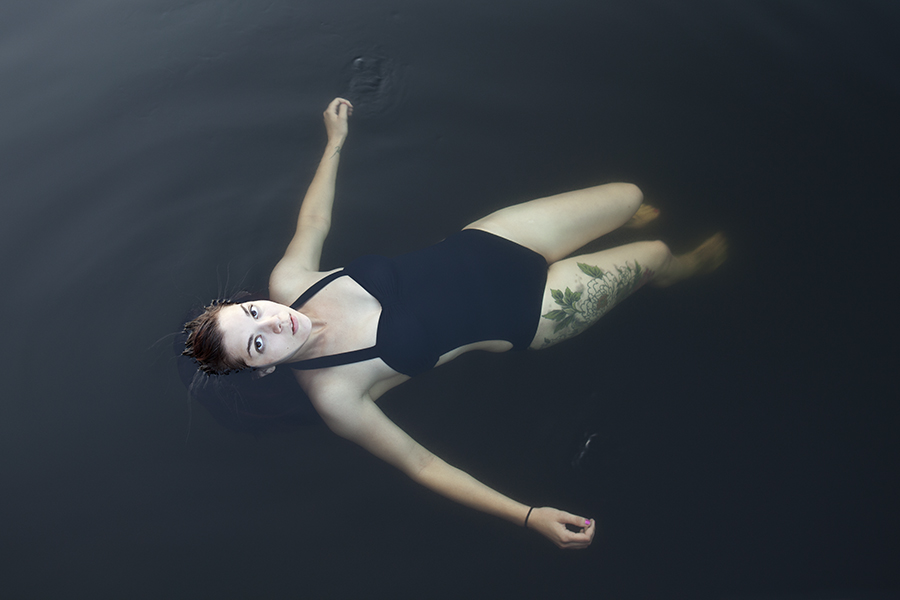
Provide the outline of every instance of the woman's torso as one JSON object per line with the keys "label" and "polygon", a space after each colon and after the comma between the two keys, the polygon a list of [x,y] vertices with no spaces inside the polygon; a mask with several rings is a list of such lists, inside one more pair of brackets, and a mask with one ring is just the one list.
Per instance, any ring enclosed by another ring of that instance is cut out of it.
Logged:
{"label": "woman's torso", "polygon": [[[351,277],[341,277],[331,282],[312,298],[299,310],[311,318],[316,326],[321,328],[317,335],[314,357],[335,355],[355,350],[377,346],[379,325],[382,317],[383,308],[380,302]],[[360,395],[368,392],[373,398],[377,398],[390,389],[409,379],[410,375],[401,373],[389,366],[382,356],[367,360],[312,370],[294,370],[296,377],[309,395],[315,395],[316,389],[332,380],[340,380],[343,387],[351,382]],[[469,351],[478,350],[493,352],[505,352],[513,346],[506,340],[482,340],[454,347],[439,356],[433,366],[442,365]],[[295,297],[332,272],[314,272],[298,279]],[[293,300],[280,296],[272,299],[285,304],[292,304]]]}
{"label": "woman's torso", "polygon": [[[320,325],[310,356],[326,356],[360,350],[351,357],[352,362],[333,367],[334,360],[319,359],[299,368],[314,369],[310,374],[298,376],[305,388],[338,375],[344,386],[349,379],[357,390],[380,394],[410,377],[445,363],[470,350],[480,349],[495,352],[528,348],[535,334],[546,275],[546,263],[540,255],[507,240],[482,231],[465,230],[433,246],[393,258],[371,255],[355,260],[343,270],[321,273],[304,273],[272,299],[285,303],[300,295],[300,306],[294,306]],[[319,368],[323,360],[330,368]]]}

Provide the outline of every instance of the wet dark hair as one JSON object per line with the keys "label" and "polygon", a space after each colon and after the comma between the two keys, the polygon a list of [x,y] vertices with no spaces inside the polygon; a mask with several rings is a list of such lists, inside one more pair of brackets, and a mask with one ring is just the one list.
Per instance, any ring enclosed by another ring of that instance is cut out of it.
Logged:
{"label": "wet dark hair", "polygon": [[245,369],[247,366],[242,359],[227,356],[223,344],[223,334],[218,321],[219,312],[226,306],[232,305],[245,300],[252,295],[247,292],[240,292],[227,299],[215,300],[196,317],[185,324],[184,329],[187,336],[184,345],[183,354],[195,360],[200,370],[209,374],[215,375],[226,374]]}
{"label": "wet dark hair", "polygon": [[[211,306],[193,310],[184,318],[187,323],[183,332],[173,342],[180,379],[193,399],[206,408],[216,421],[228,429],[255,435],[294,430],[304,426],[322,423],[321,419],[288,367],[281,367],[265,377],[255,377],[255,369],[248,369],[242,364],[237,368],[227,360],[221,347],[221,335],[214,314],[224,306],[249,300],[262,299],[262,295],[242,292],[225,300],[214,302]],[[205,365],[196,358],[198,348],[202,349],[201,356],[208,361]],[[187,327],[200,320],[201,326]],[[212,318],[203,319],[212,310]],[[217,342],[208,336],[219,336]],[[222,357],[215,356],[218,351]],[[214,347],[209,351],[206,346]],[[198,346],[197,340],[203,340]]]}

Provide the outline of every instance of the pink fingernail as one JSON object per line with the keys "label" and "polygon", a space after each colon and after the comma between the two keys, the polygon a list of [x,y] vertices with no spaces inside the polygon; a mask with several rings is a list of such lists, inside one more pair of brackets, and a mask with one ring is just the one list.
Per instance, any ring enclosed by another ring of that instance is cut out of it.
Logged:
{"label": "pink fingernail", "polygon": [[590,526],[591,522],[590,520],[585,520],[585,524],[586,526]]}

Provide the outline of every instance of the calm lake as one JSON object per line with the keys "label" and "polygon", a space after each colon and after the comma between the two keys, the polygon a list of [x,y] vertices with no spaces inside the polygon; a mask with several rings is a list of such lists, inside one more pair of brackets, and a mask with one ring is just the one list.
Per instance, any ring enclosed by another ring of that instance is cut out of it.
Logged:
{"label": "calm lake", "polygon": [[[457,2],[276,0],[44,0],[4,3],[0,10],[0,237],[3,258],[3,389],[0,404],[0,595],[4,598],[381,598],[900,598],[900,410],[897,403],[896,218],[900,85],[900,3],[885,1],[712,0]],[[667,289],[642,289],[577,340],[541,352],[467,355],[385,394],[378,405],[430,450],[515,499],[592,516],[601,526],[590,549],[564,553],[534,533],[446,501],[320,425],[258,438],[226,430],[188,396],[176,372],[172,341],[189,309],[237,288],[261,291],[293,232],[298,206],[326,142],[321,111],[338,94],[355,103],[322,267],[332,270],[365,253],[396,254],[431,244],[497,207],[611,181],[635,182],[662,216],[645,230],[601,240],[664,239],[679,253],[720,230],[730,238],[730,259],[717,273]]]}

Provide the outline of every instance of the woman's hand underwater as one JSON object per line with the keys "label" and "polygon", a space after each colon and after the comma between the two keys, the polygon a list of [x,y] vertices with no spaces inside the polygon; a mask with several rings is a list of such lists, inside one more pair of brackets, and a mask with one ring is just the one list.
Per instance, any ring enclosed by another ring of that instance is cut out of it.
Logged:
{"label": "woman's hand underwater", "polygon": [[342,143],[346,138],[348,134],[348,119],[353,111],[353,107],[351,103],[345,99],[341,98],[335,98],[328,106],[323,115],[327,134],[330,142]]}
{"label": "woman's hand underwater", "polygon": [[[526,526],[540,533],[549,539],[560,548],[567,549],[581,549],[586,548],[591,544],[596,528],[596,521],[548,507],[534,508]],[[566,527],[567,523],[577,530],[572,531]]]}

